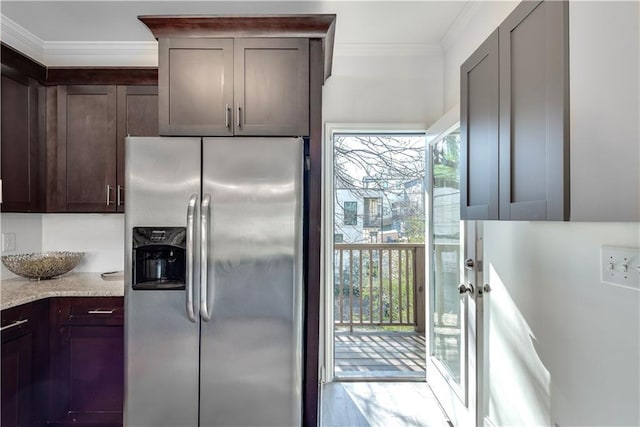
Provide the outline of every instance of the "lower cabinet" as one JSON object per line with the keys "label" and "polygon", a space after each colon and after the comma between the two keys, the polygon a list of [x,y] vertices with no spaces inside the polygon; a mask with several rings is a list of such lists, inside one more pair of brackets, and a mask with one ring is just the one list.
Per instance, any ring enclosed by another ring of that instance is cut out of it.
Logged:
{"label": "lower cabinet", "polygon": [[1,314],[1,375],[0,426],[5,427],[78,426],[108,427],[123,426],[124,374],[124,302],[122,297],[66,297],[46,299],[3,310]]}
{"label": "lower cabinet", "polygon": [[106,426],[121,426],[123,421],[124,373],[124,334],[123,297],[106,298],[55,298],[51,300],[50,359],[50,389],[49,424],[60,426],[88,424]]}
{"label": "lower cabinet", "polygon": [[1,334],[1,367],[0,425],[4,427],[25,426],[41,426],[45,425],[46,402],[47,398],[47,368],[48,362],[47,353],[47,326],[48,302],[45,300],[19,306],[2,311],[1,320],[2,329]]}

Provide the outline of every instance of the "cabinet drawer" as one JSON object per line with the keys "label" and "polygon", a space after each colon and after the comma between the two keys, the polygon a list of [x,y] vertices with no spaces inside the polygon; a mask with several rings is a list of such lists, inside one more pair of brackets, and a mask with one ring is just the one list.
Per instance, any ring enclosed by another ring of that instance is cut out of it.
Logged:
{"label": "cabinet drawer", "polygon": [[62,325],[72,324],[77,325],[124,325],[124,302],[122,297],[83,297],[81,298],[60,298],[54,300],[55,307],[54,312],[56,323]]}
{"label": "cabinet drawer", "polygon": [[3,310],[1,314],[1,334],[3,343],[14,338],[33,332],[40,319],[39,315],[47,303],[46,301],[40,301],[23,305]]}

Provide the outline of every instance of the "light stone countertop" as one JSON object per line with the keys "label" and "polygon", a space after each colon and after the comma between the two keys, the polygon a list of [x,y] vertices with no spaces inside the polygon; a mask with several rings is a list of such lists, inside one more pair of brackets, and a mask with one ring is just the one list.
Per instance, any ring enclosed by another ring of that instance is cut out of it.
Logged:
{"label": "light stone countertop", "polygon": [[49,297],[99,297],[124,296],[124,280],[120,278],[116,279],[111,278],[106,280],[102,279],[99,273],[70,273],[56,279],[37,281],[32,281],[22,278],[5,279],[0,282],[0,310],[2,310]]}

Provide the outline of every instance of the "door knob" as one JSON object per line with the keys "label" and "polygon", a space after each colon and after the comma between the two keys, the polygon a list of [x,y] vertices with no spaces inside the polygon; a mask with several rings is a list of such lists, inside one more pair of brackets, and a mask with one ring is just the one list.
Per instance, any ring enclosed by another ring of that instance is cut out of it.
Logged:
{"label": "door knob", "polygon": [[462,295],[468,292],[469,294],[473,294],[474,292],[474,288],[472,284],[467,285],[463,284],[461,284],[458,286],[458,290],[461,295]]}
{"label": "door knob", "polygon": [[473,270],[473,269],[475,265],[474,261],[472,258],[468,258],[464,260],[464,265],[467,270]]}

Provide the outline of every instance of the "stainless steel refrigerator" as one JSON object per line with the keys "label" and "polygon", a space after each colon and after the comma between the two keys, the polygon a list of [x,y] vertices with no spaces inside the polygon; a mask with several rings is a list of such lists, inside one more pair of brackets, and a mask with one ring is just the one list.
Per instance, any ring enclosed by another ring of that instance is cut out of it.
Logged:
{"label": "stainless steel refrigerator", "polygon": [[125,327],[126,376],[124,425],[129,427],[196,426],[300,426],[302,415],[302,231],[303,141],[298,138],[130,138],[126,140],[125,187],[127,191],[125,218]]}

